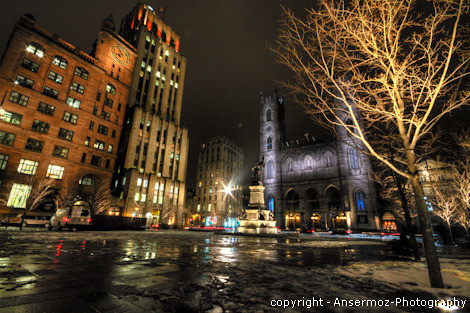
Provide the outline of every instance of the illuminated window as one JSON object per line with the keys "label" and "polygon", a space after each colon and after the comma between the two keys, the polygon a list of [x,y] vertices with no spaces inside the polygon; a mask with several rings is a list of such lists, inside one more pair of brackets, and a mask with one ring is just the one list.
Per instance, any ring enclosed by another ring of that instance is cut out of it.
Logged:
{"label": "illuminated window", "polygon": [[77,67],[75,70],[75,75],[84,79],[85,80],[87,80],[89,74],[87,70],[81,67]]}
{"label": "illuminated window", "polygon": [[210,212],[211,210],[211,204],[208,204],[208,208],[207,211]]}
{"label": "illuminated window", "polygon": [[143,187],[146,188],[148,187],[148,179],[145,179],[143,182]]}
{"label": "illuminated window", "polygon": [[52,116],[53,116],[55,109],[55,107],[42,102],[40,102],[38,107],[38,111],[45,114]]}
{"label": "illuminated window", "polygon": [[78,119],[78,115],[73,114],[69,112],[65,111],[64,113],[63,120],[70,123],[75,124],[76,124]]}
{"label": "illuminated window", "polygon": [[28,198],[31,191],[31,186],[29,185],[20,184],[14,183],[11,190],[7,204],[8,207],[21,208],[26,208],[26,204],[27,198]]}
{"label": "illuminated window", "polygon": [[80,108],[81,102],[81,101],[72,97],[68,97],[66,103],[70,106],[71,106],[75,108]]}
{"label": "illuminated window", "polygon": [[35,175],[38,166],[38,162],[30,160],[22,159],[21,159],[17,170],[19,174],[20,173],[30,175]]}
{"label": "illuminated window", "polygon": [[274,199],[271,195],[271,197],[269,197],[268,202],[268,207],[269,211],[274,212]]}
{"label": "illuminated window", "polygon": [[103,151],[105,146],[105,142],[99,140],[95,140],[94,148],[98,149]]}
{"label": "illuminated window", "polygon": [[72,86],[71,84],[70,89],[82,94],[84,93],[85,89],[85,87],[84,86],[79,84],[75,82],[72,82]]}
{"label": "illuminated window", "polygon": [[113,146],[111,143],[108,148],[108,153],[112,153],[113,147]]}
{"label": "illuminated window", "polygon": [[364,195],[362,191],[358,190],[355,192],[355,196],[356,210],[358,212],[365,212],[364,197]]}
{"label": "illuminated window", "polygon": [[50,164],[48,167],[46,175],[46,177],[57,179],[61,180],[64,172],[64,167]]}
{"label": "illuminated window", "polygon": [[58,157],[66,159],[68,155],[69,151],[69,149],[64,147],[58,146],[56,144],[55,148],[54,146],[53,155]]}
{"label": "illuminated window", "polygon": [[34,82],[34,81],[21,75],[17,75],[17,77],[15,83],[19,84],[19,85],[27,88],[32,89]]}
{"label": "illuminated window", "polygon": [[20,124],[22,119],[22,115],[7,111],[4,111],[3,120],[5,122],[10,123],[15,125],[19,125]]}
{"label": "illuminated window", "polygon": [[134,199],[137,203],[140,199],[140,193],[139,192],[135,193],[135,195]]}
{"label": "illuminated window", "polygon": [[3,131],[0,131],[0,144],[11,146],[13,145],[16,135],[14,134]]}
{"label": "illuminated window", "polygon": [[39,44],[34,42],[30,42],[27,48],[27,51],[36,55],[39,57],[43,57],[45,52],[44,48]]}
{"label": "illuminated window", "polygon": [[31,130],[42,133],[47,134],[50,126],[48,123],[37,120],[34,120],[32,125]]}
{"label": "illuminated window", "polygon": [[197,212],[200,212],[201,206],[199,203],[197,206]]}
{"label": "illuminated window", "polygon": [[48,79],[49,79],[57,83],[62,84],[64,76],[63,78],[63,76],[52,71],[50,71],[48,75]]}
{"label": "illuminated window", "polygon": [[0,154],[0,170],[5,170],[8,163],[9,157],[9,155]]}
{"label": "illuminated window", "polygon": [[146,194],[142,194],[141,196],[141,200],[139,201],[144,202],[145,202],[147,197],[147,195]]}
{"label": "illuminated window", "polygon": [[58,137],[62,139],[69,140],[67,141],[72,141],[74,133],[75,132],[66,129],[60,128]]}
{"label": "illuminated window", "polygon": [[138,178],[137,181],[137,186],[140,187],[142,186],[142,178]]}
{"label": "illuminated window", "polygon": [[116,87],[114,85],[110,84],[108,84],[106,90],[106,92],[110,93],[114,95],[115,95],[116,91]]}
{"label": "illuminated window", "polygon": [[95,181],[91,176],[85,175],[87,176],[82,177],[79,182],[79,184],[84,185],[90,186],[94,186],[95,185]]}
{"label": "illuminated window", "polygon": [[68,65],[68,64],[67,60],[64,57],[57,55],[54,58],[52,63],[57,66],[63,69],[66,69]]}
{"label": "illuminated window", "polygon": [[26,106],[29,99],[30,98],[26,96],[13,91],[11,91],[9,99],[11,102],[19,104],[23,106]]}

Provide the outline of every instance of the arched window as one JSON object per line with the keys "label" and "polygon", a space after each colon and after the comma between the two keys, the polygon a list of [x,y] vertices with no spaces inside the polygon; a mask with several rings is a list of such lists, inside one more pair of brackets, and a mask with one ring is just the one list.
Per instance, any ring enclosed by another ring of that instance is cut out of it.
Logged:
{"label": "arched window", "polygon": [[332,161],[332,157],[331,153],[327,153],[326,155],[325,153],[326,167],[331,167],[333,166]]}
{"label": "arched window", "polygon": [[356,150],[354,148],[350,147],[349,150],[349,157],[351,169],[359,169],[358,155]]}
{"label": "arched window", "polygon": [[52,63],[57,66],[63,69],[66,69],[68,65],[68,61],[63,57],[58,55],[55,55],[55,56]]}
{"label": "arched window", "polygon": [[115,95],[116,91],[116,87],[112,84],[110,82],[107,86],[106,91],[107,93],[111,93],[111,94]]}
{"label": "arched window", "polygon": [[87,70],[81,67],[77,67],[75,70],[75,75],[84,79],[85,80],[87,80],[89,74]]}
{"label": "arched window", "polygon": [[272,120],[271,113],[271,109],[268,109],[266,112],[266,121],[270,121]]}
{"label": "arched window", "polygon": [[267,177],[268,179],[272,179],[274,177],[273,173],[274,175],[274,164],[272,160],[269,160],[267,164]]}
{"label": "arched window", "polygon": [[91,176],[87,175],[83,177],[82,177],[79,182],[80,185],[94,186],[95,185],[95,181],[94,180]]}
{"label": "arched window", "polygon": [[361,190],[357,190],[355,193],[355,197],[356,211],[359,212],[365,212],[364,197],[364,195],[362,191]]}
{"label": "arched window", "polygon": [[43,47],[39,44],[35,42],[30,42],[27,48],[27,51],[36,55],[42,58],[44,55],[45,51]]}
{"label": "arched window", "polygon": [[268,200],[268,207],[269,211],[274,212],[274,199],[271,195]]}
{"label": "arched window", "polygon": [[293,172],[293,161],[291,160],[289,160],[287,164],[287,172]]}
{"label": "arched window", "polygon": [[355,128],[353,123],[351,119],[347,119],[346,122],[347,128],[351,131],[349,132],[355,133]]}
{"label": "arched window", "polygon": [[267,149],[268,151],[272,150],[273,146],[272,142],[272,138],[270,137],[268,137],[267,140]]}

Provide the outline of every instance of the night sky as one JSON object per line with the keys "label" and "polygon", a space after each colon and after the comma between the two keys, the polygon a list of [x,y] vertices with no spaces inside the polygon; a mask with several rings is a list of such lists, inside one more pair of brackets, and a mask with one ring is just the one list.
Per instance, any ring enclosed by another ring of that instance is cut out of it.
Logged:
{"label": "night sky", "polygon": [[[262,90],[266,96],[272,94],[276,86],[275,80],[290,79],[290,73],[284,66],[276,64],[274,56],[269,50],[275,41],[281,13],[281,5],[292,8],[296,12],[303,13],[305,7],[310,7],[316,2],[311,0],[288,0],[284,1],[266,0],[177,0],[170,1],[152,0],[146,2],[154,8],[166,7],[165,22],[181,35],[181,46],[180,51],[187,59],[187,66],[182,109],[182,125],[189,129],[190,144],[187,181],[187,188],[195,188],[196,179],[198,147],[200,142],[215,136],[224,135],[243,148],[245,156],[245,183],[249,180],[251,173],[251,166],[259,155],[259,95]],[[114,15],[117,31],[122,19],[138,1],[122,0],[63,0],[59,1],[41,0],[0,0],[0,54],[5,51],[6,45],[14,24],[23,13],[32,13],[40,26],[87,52],[92,51],[92,45],[101,26],[102,20],[110,14]],[[287,139],[299,139],[307,131],[314,136],[316,128],[302,113],[298,108],[287,101]]]}

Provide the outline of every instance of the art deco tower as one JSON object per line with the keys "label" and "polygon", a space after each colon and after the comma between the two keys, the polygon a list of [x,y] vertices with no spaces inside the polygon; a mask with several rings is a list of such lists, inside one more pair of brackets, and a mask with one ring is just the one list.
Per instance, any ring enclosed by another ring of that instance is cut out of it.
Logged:
{"label": "art deco tower", "polygon": [[186,219],[186,214],[183,210],[188,148],[188,130],[180,125],[182,101],[186,63],[186,58],[179,53],[180,37],[169,26],[164,24],[161,16],[148,5],[139,3],[133,9],[122,21],[120,29],[121,36],[137,49],[137,53],[122,138],[119,151],[120,157],[115,176],[114,184],[117,206],[121,207],[123,216],[147,217],[149,222],[182,225]]}

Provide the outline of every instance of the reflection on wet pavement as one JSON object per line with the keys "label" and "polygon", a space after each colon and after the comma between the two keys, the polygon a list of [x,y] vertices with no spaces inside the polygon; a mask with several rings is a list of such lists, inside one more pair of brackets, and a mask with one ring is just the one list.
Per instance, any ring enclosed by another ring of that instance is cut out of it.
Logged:
{"label": "reflection on wet pavement", "polygon": [[[71,312],[160,311],[169,312],[181,310],[188,312],[196,312],[220,308],[233,311],[254,308],[261,310],[273,310],[269,306],[269,299],[285,296],[294,292],[308,296],[323,285],[319,280],[333,278],[335,268],[359,260],[373,262],[395,259],[387,245],[377,242],[352,242],[317,239],[311,241],[304,238],[273,238],[241,237],[200,232],[169,231],[115,232],[64,232],[0,230],[0,312],[8,312],[14,305],[17,312],[33,310],[55,312],[63,311]],[[308,283],[295,282],[307,279]],[[260,295],[264,293],[270,295],[266,298]]]}

